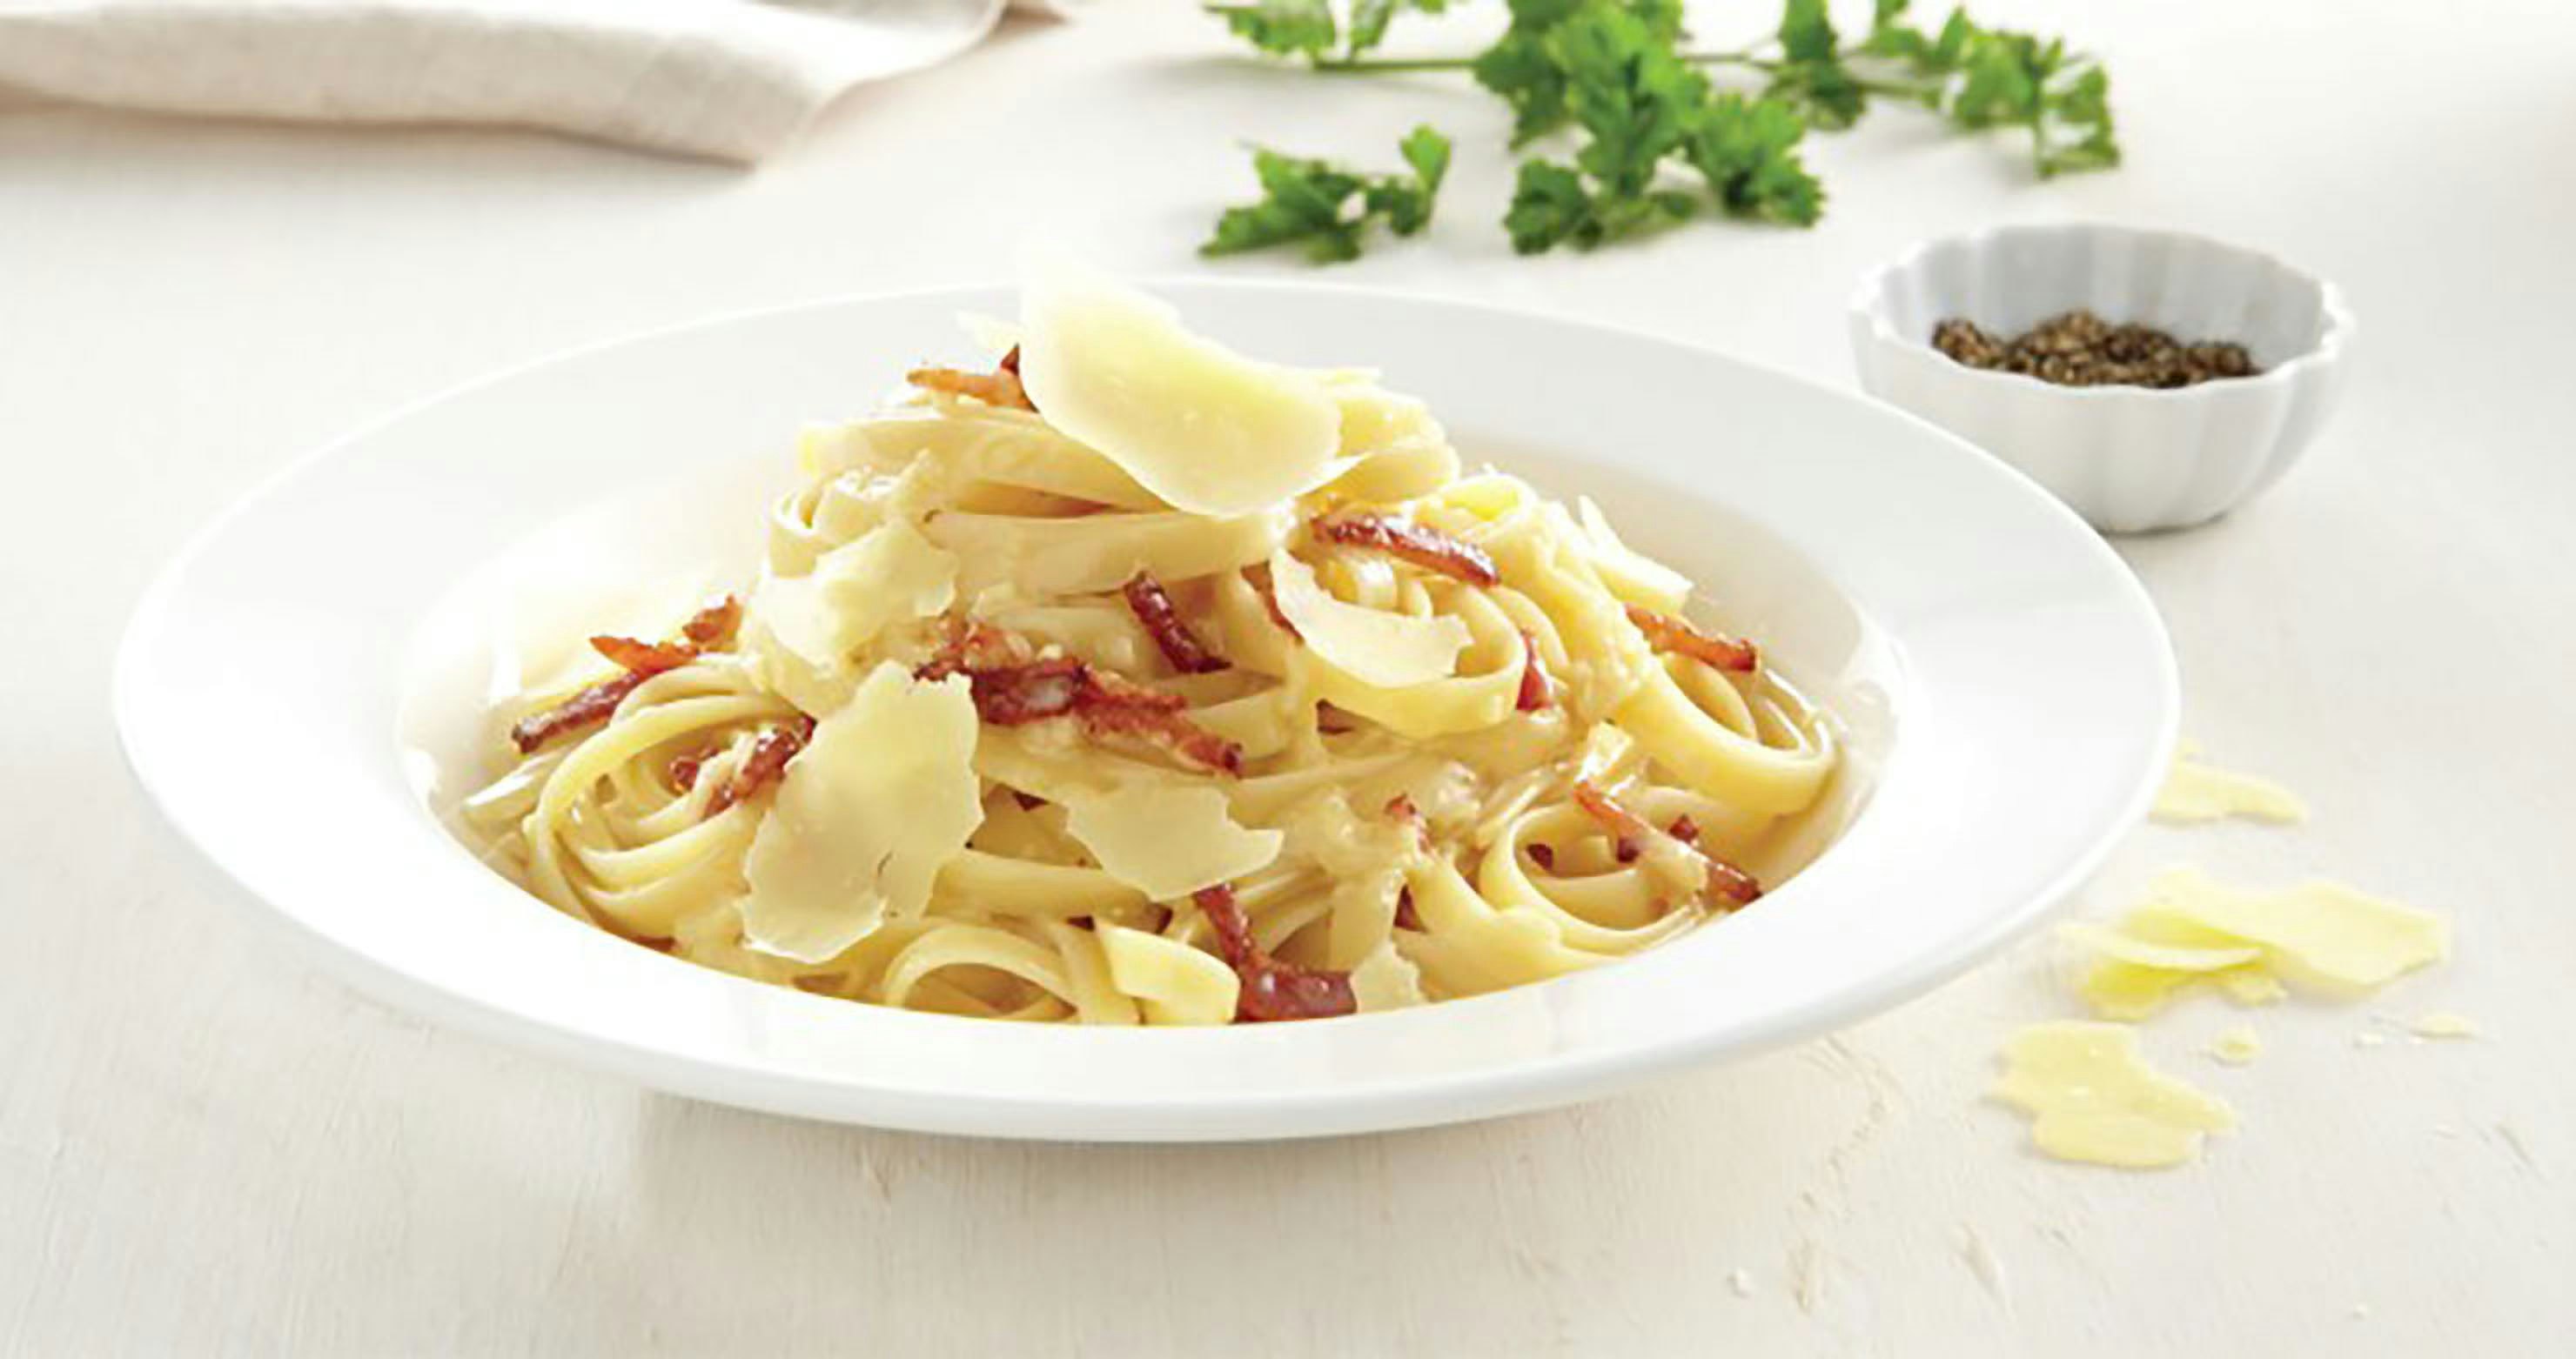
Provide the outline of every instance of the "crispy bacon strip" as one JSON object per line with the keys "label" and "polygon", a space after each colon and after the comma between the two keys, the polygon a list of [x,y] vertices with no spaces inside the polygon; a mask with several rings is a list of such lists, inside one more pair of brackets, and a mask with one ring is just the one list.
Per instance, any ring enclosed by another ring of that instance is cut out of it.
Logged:
{"label": "crispy bacon strip", "polygon": [[1425,928],[1415,907],[1409,885],[1399,890],[1394,917],[1394,925],[1419,932]]}
{"label": "crispy bacon strip", "polygon": [[1216,934],[1220,953],[1241,979],[1236,1022],[1269,1022],[1329,1017],[1354,1013],[1357,1007],[1347,973],[1302,967],[1272,958],[1259,946],[1229,884],[1218,884],[1195,892],[1192,898]]}
{"label": "crispy bacon strip", "polygon": [[1311,525],[1313,533],[1322,540],[1379,551],[1477,586],[1493,586],[1499,582],[1499,573],[1490,556],[1483,549],[1407,519],[1367,515],[1318,517]]}
{"label": "crispy bacon strip", "polygon": [[737,596],[728,595],[721,600],[702,609],[683,625],[682,633],[686,640],[702,649],[713,648],[731,640],[737,633],[743,606]]}
{"label": "crispy bacon strip", "polygon": [[752,749],[730,780],[710,796],[704,816],[711,818],[748,799],[770,784],[783,778],[788,764],[811,738],[814,728],[814,719],[800,715],[794,723],[768,729],[755,742]]}
{"label": "crispy bacon strip", "polygon": [[590,639],[591,646],[602,656],[634,675],[649,676],[680,667],[693,661],[699,653],[695,645],[685,641],[648,643],[629,638],[610,635],[597,635]]}
{"label": "crispy bacon strip", "polygon": [[1555,866],[1555,859],[1553,847],[1543,843],[1530,843],[1523,847],[1529,858],[1543,870],[1553,873]]}
{"label": "crispy bacon strip", "polygon": [[[1573,798],[1584,811],[1617,836],[1622,849],[1632,843],[1642,845],[1648,837],[1660,834],[1651,824],[1586,781],[1578,780],[1573,786]],[[1707,867],[1705,892],[1733,905],[1745,905],[1762,895],[1758,881],[1741,870],[1697,848],[1695,825],[1692,838],[1684,841],[1679,835],[1671,836]],[[1622,853],[1623,863],[1636,856]]]}
{"label": "crispy bacon strip", "polygon": [[586,687],[553,708],[524,717],[511,728],[511,739],[522,754],[533,753],[561,734],[606,721],[622,701],[651,676],[640,673],[627,673]]}
{"label": "crispy bacon strip", "polygon": [[1123,586],[1122,593],[1130,609],[1154,640],[1169,664],[1178,672],[1186,674],[1209,673],[1230,668],[1228,662],[1210,652],[1181,619],[1168,593],[1150,573],[1140,571]]}
{"label": "crispy bacon strip", "polygon": [[965,617],[951,617],[945,621],[946,635],[933,661],[919,672],[922,678],[938,678],[948,674],[1023,665],[1037,659],[1036,647],[1024,638],[981,620]]}
{"label": "crispy bacon strip", "polygon": [[1549,707],[1553,700],[1555,685],[1545,668],[1533,634],[1525,629],[1520,632],[1525,652],[1525,666],[1519,683],[1515,710],[1523,712],[1537,711]]}
{"label": "crispy bacon strip", "polygon": [[676,790],[683,793],[693,790],[707,757],[705,752],[693,752],[679,757],[672,762],[666,772]]}
{"label": "crispy bacon strip", "polygon": [[1749,673],[1759,668],[1757,650],[1750,642],[1705,631],[1683,619],[1630,605],[1626,609],[1627,617],[1642,631],[1655,651],[1681,654],[1723,670]]}
{"label": "crispy bacon strip", "polygon": [[1006,727],[1064,715],[1074,717],[1091,737],[1120,736],[1138,738],[1184,761],[1231,775],[1241,774],[1241,747],[1195,725],[1184,714],[1187,703],[1181,696],[1145,687],[1071,657],[1035,659],[1035,649],[1024,640],[978,620],[953,622],[950,635],[939,654],[915,673],[928,680],[961,673],[967,675],[980,718]]}
{"label": "crispy bacon strip", "polygon": [[652,643],[603,634],[589,639],[594,649],[628,673],[582,689],[554,708],[525,717],[512,728],[511,738],[522,754],[532,753],[557,736],[607,719],[622,700],[648,677],[690,663],[708,645],[730,638],[739,619],[740,603],[734,596],[704,608],[683,625],[683,640]]}
{"label": "crispy bacon strip", "polygon": [[1292,643],[1303,644],[1302,634],[1286,616],[1277,601],[1275,589],[1260,589],[1258,593],[1267,615],[1274,625],[1287,635]]}
{"label": "crispy bacon strip", "polygon": [[1014,346],[990,374],[943,367],[925,367],[912,370],[906,376],[907,383],[921,389],[971,397],[991,406],[1035,411],[1036,407],[1027,395],[1019,374],[1019,348]]}
{"label": "crispy bacon strip", "polygon": [[1002,726],[1014,726],[1074,712],[1087,678],[1087,666],[1073,658],[1056,658],[1003,669],[967,670],[978,715],[985,721]]}
{"label": "crispy bacon strip", "polygon": [[1686,845],[1696,846],[1701,833],[1695,822],[1687,815],[1680,816],[1668,827],[1667,832],[1674,839]]}
{"label": "crispy bacon strip", "polygon": [[1241,776],[1242,754],[1240,746],[1192,723],[1180,710],[1187,705],[1178,696],[1147,690],[1097,670],[1090,672],[1091,683],[1077,700],[1076,716],[1090,736],[1116,735],[1138,738],[1182,760],[1231,776]]}

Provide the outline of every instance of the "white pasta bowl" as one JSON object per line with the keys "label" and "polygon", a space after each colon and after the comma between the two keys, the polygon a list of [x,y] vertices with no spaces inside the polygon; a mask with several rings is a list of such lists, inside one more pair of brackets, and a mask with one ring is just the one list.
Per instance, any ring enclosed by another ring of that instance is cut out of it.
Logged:
{"label": "white pasta bowl", "polygon": [[1207,334],[1287,362],[1379,365],[1391,386],[1427,397],[1471,460],[1491,460],[1560,495],[1591,494],[1636,545],[1695,575],[1796,683],[1844,719],[1847,766],[1834,798],[1840,836],[1806,870],[1743,912],[1628,960],[1535,986],[1421,1008],[1305,1023],[1202,1029],[1083,1029],[897,1011],[762,985],[643,949],[553,911],[482,865],[444,825],[511,635],[617,625],[642,596],[694,590],[755,560],[765,505],[795,479],[788,447],[797,424],[869,406],[876,380],[954,345],[956,314],[1007,310],[999,289],[838,301],[727,318],[568,354],[420,403],[297,464],[208,528],[152,586],[129,631],[114,683],[119,724],[136,775],[223,882],[354,985],[438,1020],[688,1096],[811,1117],[931,1131],[1061,1139],[1192,1140],[1305,1136],[1433,1124],[1552,1105],[1831,1029],[1934,987],[2042,920],[2142,813],[2174,737],[2176,675],[2152,604],[2113,554],[2063,507],[1963,442],[1888,408],[1665,340],[1469,305],[1315,287],[1182,282],[1162,288]]}
{"label": "white pasta bowl", "polygon": [[[1851,337],[1863,389],[1960,435],[2030,475],[2104,532],[2133,532],[2193,526],[2223,515],[2271,485],[2294,464],[2327,418],[2341,387],[2354,321],[2334,286],[2264,254],[2189,234],[2086,224],[2005,227],[1928,242],[1864,279],[1850,306]],[[2058,386],[2025,376],[1966,367],[1931,347],[1936,324],[1960,316],[1997,335],[2019,334],[2047,317],[2084,307],[2111,321],[2149,324],[2187,340],[2232,340],[2246,344],[2260,374],[2172,389]]]}

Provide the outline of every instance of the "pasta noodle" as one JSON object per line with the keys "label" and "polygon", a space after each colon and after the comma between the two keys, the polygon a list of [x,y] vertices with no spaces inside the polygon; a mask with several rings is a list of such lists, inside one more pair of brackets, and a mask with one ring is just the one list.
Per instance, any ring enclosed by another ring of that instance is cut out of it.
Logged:
{"label": "pasta noodle", "polygon": [[[989,1018],[1133,1025],[1309,1018],[1435,1002],[1576,972],[1658,944],[1753,901],[1773,849],[1818,805],[1837,762],[1832,726],[1741,642],[1680,619],[1689,582],[1621,544],[1588,500],[1574,513],[1502,473],[1468,474],[1430,412],[1359,373],[1294,371],[1251,362],[1187,332],[1158,304],[1077,273],[1033,285],[1022,341],[991,374],[921,369],[912,396],[883,414],[803,437],[804,483],[777,505],[758,579],[662,639],[594,638],[602,668],[502,706],[510,767],[464,805],[467,824],[531,893],[606,930],[715,969],[850,1000]],[[1213,429],[1222,464],[1189,464],[1190,439]]]}

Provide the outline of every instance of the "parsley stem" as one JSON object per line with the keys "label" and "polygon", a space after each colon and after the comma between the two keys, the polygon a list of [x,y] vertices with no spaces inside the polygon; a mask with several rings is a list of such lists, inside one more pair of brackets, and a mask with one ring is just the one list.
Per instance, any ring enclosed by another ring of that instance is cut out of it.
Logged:
{"label": "parsley stem", "polygon": [[[1450,57],[1407,59],[1385,59],[1347,56],[1318,58],[1311,63],[1316,71],[1339,74],[1433,72],[1471,69],[1477,60],[1472,57]],[[1700,65],[1736,65],[1768,70],[1778,63],[1757,56],[1753,47],[1737,50],[1677,53],[1682,61]]]}
{"label": "parsley stem", "polygon": [[[1467,70],[1475,66],[1475,57],[1444,57],[1409,59],[1385,59],[1347,56],[1316,58],[1312,64],[1315,71],[1332,74],[1421,73]],[[1682,61],[1699,66],[1732,66],[1776,74],[1786,63],[1759,54],[1759,46],[1737,49],[1677,53]],[[1870,93],[1917,101],[1938,90],[1938,84],[1912,84],[1896,81],[1857,79],[1855,85]]]}

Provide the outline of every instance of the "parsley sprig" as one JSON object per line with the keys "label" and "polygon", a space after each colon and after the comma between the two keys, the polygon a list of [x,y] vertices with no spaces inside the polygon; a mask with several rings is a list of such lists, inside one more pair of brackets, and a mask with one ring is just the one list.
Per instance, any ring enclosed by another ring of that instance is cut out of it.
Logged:
{"label": "parsley sprig", "polygon": [[[1807,129],[1849,128],[1881,97],[1934,110],[1959,130],[2024,129],[2038,176],[2106,168],[2120,161],[2103,67],[2058,39],[1980,26],[1959,9],[1928,33],[1909,19],[1909,0],[1875,0],[1871,28],[1859,42],[1845,42],[1822,0],[1786,0],[1771,38],[1746,49],[1686,49],[1680,0],[1509,0],[1510,26],[1494,44],[1474,57],[1391,60],[1371,57],[1400,12],[1443,13],[1444,0],[1226,0],[1207,6],[1259,50],[1336,73],[1465,70],[1513,110],[1513,149],[1568,132],[1580,137],[1570,161],[1541,155],[1522,161],[1504,223],[1516,249],[1531,254],[1569,243],[1583,249],[1698,216],[1702,211],[1787,225],[1811,226],[1822,214],[1826,193],[1798,154]],[[1447,158],[1447,141],[1421,127],[1404,144],[1416,175],[1395,180],[1255,149],[1263,200],[1224,213],[1209,254],[1297,242],[1318,262],[1355,258],[1368,220],[1383,215],[1400,236],[1426,222]],[[1762,78],[1759,89],[1716,90],[1706,68],[1735,68]],[[1412,148],[1437,139],[1439,169],[1428,169]]]}
{"label": "parsley sprig", "polygon": [[1316,263],[1347,261],[1360,255],[1367,224],[1382,218],[1397,236],[1411,236],[1428,224],[1452,147],[1447,137],[1426,125],[1416,127],[1398,146],[1410,172],[1364,175],[1323,160],[1290,156],[1267,148],[1253,147],[1255,171],[1265,193],[1260,203],[1226,209],[1201,253],[1215,256],[1296,243]]}

